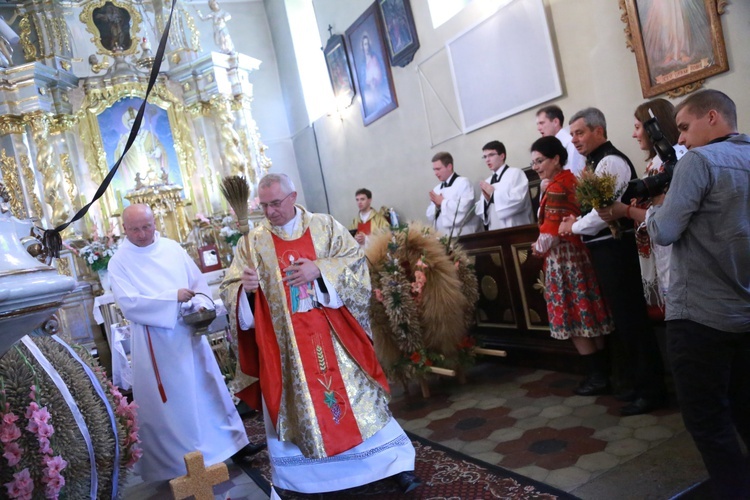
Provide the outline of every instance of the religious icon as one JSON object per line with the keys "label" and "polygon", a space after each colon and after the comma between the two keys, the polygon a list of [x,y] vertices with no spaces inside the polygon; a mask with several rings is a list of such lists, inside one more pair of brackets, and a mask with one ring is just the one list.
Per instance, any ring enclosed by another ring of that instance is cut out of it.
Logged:
{"label": "religious icon", "polygon": [[347,57],[343,36],[339,35],[331,35],[324,50],[325,57],[334,94],[337,100],[344,106],[348,106],[352,101],[355,95],[354,87]]}
{"label": "religious icon", "polygon": [[133,42],[130,34],[131,16],[127,9],[119,7],[108,1],[104,5],[93,10],[93,22],[99,31],[101,43],[104,48],[113,52],[121,52],[130,48]]}

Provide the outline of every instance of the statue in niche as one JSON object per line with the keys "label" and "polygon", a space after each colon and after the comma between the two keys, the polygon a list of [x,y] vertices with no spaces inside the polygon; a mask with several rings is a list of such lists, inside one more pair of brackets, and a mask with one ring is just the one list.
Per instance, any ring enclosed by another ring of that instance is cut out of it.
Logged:
{"label": "statue in niche", "polygon": [[[20,40],[19,35],[15,33],[2,16],[0,16],[0,68],[4,68],[12,66],[13,49],[12,45],[16,44]],[[15,19],[15,15],[11,20],[11,23]]]}
{"label": "statue in niche", "polygon": [[231,15],[227,12],[221,9],[217,0],[209,0],[208,4],[211,12],[204,16],[200,10],[196,10],[199,18],[204,21],[211,20],[213,24],[214,42],[222,53],[229,54],[235,53],[235,48],[228,31],[227,22],[231,19]]}
{"label": "statue in niche", "polygon": [[107,2],[101,7],[93,9],[93,22],[99,31],[102,46],[108,50],[115,52],[127,50],[131,47],[132,41],[130,34],[131,15],[125,8],[118,7],[111,2]]}

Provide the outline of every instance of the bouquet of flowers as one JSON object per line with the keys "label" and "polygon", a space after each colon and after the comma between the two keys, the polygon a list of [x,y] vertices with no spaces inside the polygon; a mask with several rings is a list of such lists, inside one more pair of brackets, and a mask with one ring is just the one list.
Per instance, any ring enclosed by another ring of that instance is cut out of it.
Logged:
{"label": "bouquet of flowers", "polygon": [[222,226],[219,233],[226,243],[232,247],[236,246],[241,237],[241,232],[236,228],[237,224],[234,219],[234,218],[230,216],[226,216],[221,220]]}
{"label": "bouquet of flowers", "polygon": [[[616,189],[617,181],[615,176],[611,174],[605,173],[599,175],[588,170],[583,170],[579,176],[576,191],[576,197],[581,207],[582,212],[584,215],[595,209],[606,207],[618,200],[621,193]],[[620,230],[619,225],[616,221],[609,223],[609,227],[614,237],[618,239]]]}
{"label": "bouquet of flowers", "polygon": [[87,243],[79,249],[66,244],[65,246],[75,254],[83,259],[92,271],[98,271],[107,269],[109,261],[114,254],[117,248],[117,237],[110,231],[105,237],[99,237],[98,233],[95,229],[91,241]]}

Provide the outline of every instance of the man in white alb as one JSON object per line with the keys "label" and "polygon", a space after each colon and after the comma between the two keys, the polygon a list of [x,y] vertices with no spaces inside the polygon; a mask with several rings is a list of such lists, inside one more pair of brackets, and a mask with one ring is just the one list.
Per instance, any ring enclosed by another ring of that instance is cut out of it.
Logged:
{"label": "man in white alb", "polygon": [[474,191],[470,181],[454,172],[452,155],[447,152],[439,152],[432,157],[432,167],[436,177],[442,182],[429,192],[430,202],[425,215],[436,230],[453,237],[477,232],[479,223],[472,210],[474,203]]}
{"label": "man in white alb", "polygon": [[551,105],[542,108],[537,111],[536,120],[537,128],[542,136],[554,136],[559,140],[565,148],[568,154],[568,160],[563,169],[572,171],[574,175],[579,176],[584,169],[586,160],[584,156],[579,153],[572,142],[572,137],[568,130],[563,127],[564,119],[564,115],[561,109],[555,105]]}
{"label": "man in white alb", "polygon": [[483,157],[489,169],[493,172],[491,176],[479,183],[482,195],[475,205],[475,213],[482,221],[485,230],[497,230],[522,225],[531,224],[533,220],[531,199],[529,194],[528,179],[522,170],[509,167],[506,163],[506,150],[504,144],[496,140],[488,143],[483,147]]}
{"label": "man in white alb", "polygon": [[194,335],[192,328],[181,321],[180,310],[190,302],[196,307],[208,306],[211,301],[195,293],[211,294],[206,281],[193,261],[179,244],[161,236],[155,230],[153,211],[146,205],[129,205],[123,212],[123,227],[127,237],[108,264],[112,292],[126,319],[130,320],[133,370],[133,396],[137,404],[143,455],[137,466],[144,482],[167,480],[186,474],[184,454],[194,451],[202,452],[207,466],[232,458],[236,461],[251,456],[266,445],[250,445],[241,420],[233,404],[212,351],[205,337]]}

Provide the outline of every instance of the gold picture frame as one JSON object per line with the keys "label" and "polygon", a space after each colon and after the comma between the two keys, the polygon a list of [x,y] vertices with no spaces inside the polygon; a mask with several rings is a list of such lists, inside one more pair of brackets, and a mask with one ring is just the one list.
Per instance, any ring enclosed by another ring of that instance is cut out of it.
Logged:
{"label": "gold picture frame", "polygon": [[112,56],[116,53],[126,55],[133,55],[139,47],[138,38],[142,17],[133,4],[115,0],[99,0],[87,4],[81,12],[79,19],[86,25],[87,31],[93,35],[92,41],[98,49],[98,53]]}
{"label": "gold picture frame", "polygon": [[707,77],[728,71],[729,67],[720,16],[724,11],[727,0],[691,0],[687,2],[679,2],[671,9],[666,8],[667,0],[619,0],[627,39],[626,44],[635,54],[643,96],[649,98],[665,93],[671,97],[678,97],[700,88]]}

